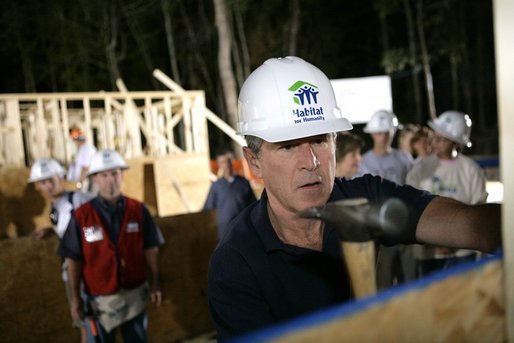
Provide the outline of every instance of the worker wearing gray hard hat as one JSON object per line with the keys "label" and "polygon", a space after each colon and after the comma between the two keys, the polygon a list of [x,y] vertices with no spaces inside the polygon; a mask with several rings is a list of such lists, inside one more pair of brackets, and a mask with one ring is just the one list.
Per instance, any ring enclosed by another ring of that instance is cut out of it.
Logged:
{"label": "worker wearing gray hard hat", "polygon": [[[68,261],[73,293],[70,309],[71,316],[75,320],[87,319],[88,333],[89,340],[97,332],[103,342],[115,342],[116,328],[120,327],[125,341],[145,342],[147,321],[146,304],[149,295],[152,302],[159,306],[162,298],[159,282],[158,257],[158,247],[164,243],[162,235],[144,204],[134,199],[122,195],[121,190],[124,170],[128,168],[126,162],[115,150],[101,150],[96,153],[91,162],[88,174],[98,190],[98,196],[75,211],[67,231],[57,253]],[[87,298],[85,307],[80,296],[79,282],[84,281],[84,288]]]}
{"label": "worker wearing gray hard hat", "polygon": [[[49,158],[43,158],[34,162],[30,171],[29,183],[35,183],[37,188],[44,194],[51,199],[51,205],[50,220],[53,225],[51,229],[45,229],[37,230],[34,234],[36,238],[41,239],[48,235],[52,229],[61,240],[68,226],[71,216],[72,211],[91,199],[93,195],[79,191],[69,191],[64,188],[63,178],[65,174],[65,170],[56,160]],[[62,267],[62,277],[65,287],[69,304],[71,301],[71,288],[67,274],[67,263],[63,260]],[[74,326],[78,327],[81,331],[82,340],[85,341],[86,335],[85,327],[79,322],[74,322]]]}
{"label": "worker wearing gray hard hat", "polygon": [[[373,202],[385,197],[399,198],[409,209],[408,225],[405,231],[382,242],[387,244],[427,242],[450,246],[464,246],[491,252],[500,245],[500,207],[468,206],[448,198],[438,197],[411,187],[399,185],[376,176],[367,175],[350,180],[335,178],[335,146],[336,132],[350,130],[353,126],[341,115],[329,80],[323,72],[297,56],[268,60],[248,77],[239,93],[239,114],[238,133],[245,136],[248,146],[242,149],[252,174],[263,179],[265,187],[260,200],[251,205],[232,221],[228,233],[213,253],[209,267],[209,299],[211,315],[220,341],[349,300],[352,296],[348,277],[342,261],[339,237],[333,229],[318,218],[307,218],[301,214],[312,207],[323,207],[327,202],[353,198],[364,198]],[[487,230],[482,225],[485,217],[488,221]],[[445,228],[453,228],[449,235]]]}

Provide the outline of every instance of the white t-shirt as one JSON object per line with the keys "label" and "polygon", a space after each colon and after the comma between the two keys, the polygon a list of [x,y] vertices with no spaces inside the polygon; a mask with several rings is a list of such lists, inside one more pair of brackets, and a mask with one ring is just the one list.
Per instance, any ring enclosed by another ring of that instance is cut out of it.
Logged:
{"label": "white t-shirt", "polygon": [[[475,161],[463,155],[458,155],[457,159],[449,160],[440,160],[434,155],[430,155],[414,164],[412,170],[408,173],[406,183],[420,189],[436,194],[452,198],[467,204],[475,204],[484,203],[487,198],[485,174]],[[422,259],[449,257],[447,256],[437,256],[435,248],[428,246],[421,246],[415,250],[416,257]],[[467,255],[472,251],[463,249],[460,249],[455,252],[455,256],[463,256]]]}
{"label": "white t-shirt", "polygon": [[73,162],[70,164],[67,175],[67,180],[74,182],[80,182],[80,176],[82,168],[88,168],[94,155],[97,151],[95,147],[86,143],[79,148],[79,149]]}
{"label": "white t-shirt", "polygon": [[425,190],[440,195],[452,198],[468,204],[474,204],[483,203],[487,200],[486,184],[486,180],[483,172],[476,162],[466,156],[460,155],[455,159],[451,160],[439,160],[434,154],[421,160],[413,166],[412,170],[407,174],[407,183],[417,188]]}

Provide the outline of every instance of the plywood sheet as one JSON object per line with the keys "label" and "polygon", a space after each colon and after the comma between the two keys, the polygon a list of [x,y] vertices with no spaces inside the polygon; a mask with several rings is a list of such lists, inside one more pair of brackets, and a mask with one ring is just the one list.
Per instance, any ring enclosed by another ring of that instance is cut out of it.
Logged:
{"label": "plywood sheet", "polygon": [[156,196],[159,216],[167,216],[198,211],[202,209],[204,203],[211,184],[210,180],[209,157],[205,154],[181,154],[157,159],[154,163],[154,173],[156,188]]}
{"label": "plywood sheet", "polygon": [[124,171],[124,175],[122,191],[125,195],[129,196],[145,203],[147,206],[151,214],[155,216],[159,215],[157,205],[157,200],[155,195],[156,189],[154,174],[154,159],[147,157],[127,160],[129,168]]}

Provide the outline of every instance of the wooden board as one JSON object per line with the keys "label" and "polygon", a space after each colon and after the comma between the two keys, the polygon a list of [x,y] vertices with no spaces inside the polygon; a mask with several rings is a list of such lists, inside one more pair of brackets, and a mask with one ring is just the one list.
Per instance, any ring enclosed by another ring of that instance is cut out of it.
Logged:
{"label": "wooden board", "polygon": [[159,215],[157,206],[155,178],[154,177],[154,158],[145,157],[131,159],[126,161],[130,169],[125,170],[124,173],[122,193],[128,196],[144,202],[147,206],[151,214],[155,216]]}
{"label": "wooden board", "polygon": [[199,211],[203,208],[211,183],[209,161],[207,154],[198,154],[181,154],[164,157],[154,160],[154,174],[157,204],[158,212],[159,216],[167,216]]}

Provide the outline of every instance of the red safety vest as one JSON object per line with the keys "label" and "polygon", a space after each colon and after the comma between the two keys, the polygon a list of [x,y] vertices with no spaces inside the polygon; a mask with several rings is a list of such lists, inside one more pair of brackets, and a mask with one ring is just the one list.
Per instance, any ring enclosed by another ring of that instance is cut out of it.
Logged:
{"label": "red safety vest", "polygon": [[144,209],[139,201],[125,197],[126,202],[117,245],[113,243],[99,215],[89,201],[74,212],[81,231],[81,240],[84,260],[83,261],[82,273],[86,292],[92,295],[104,295],[116,293],[120,287],[129,289],[141,285],[146,279],[146,261],[144,253],[143,226],[142,214]]}

